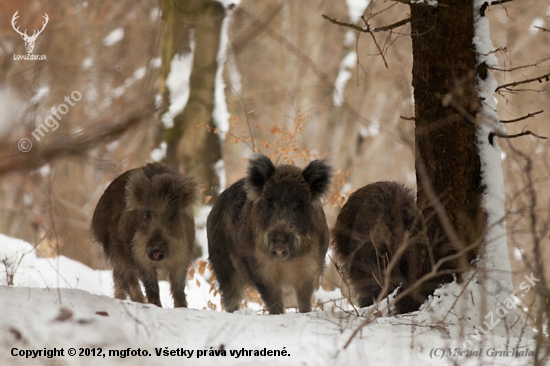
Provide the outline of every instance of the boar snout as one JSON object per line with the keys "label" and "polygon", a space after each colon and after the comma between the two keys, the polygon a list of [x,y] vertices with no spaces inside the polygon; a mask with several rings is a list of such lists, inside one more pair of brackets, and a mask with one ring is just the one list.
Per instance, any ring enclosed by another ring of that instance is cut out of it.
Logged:
{"label": "boar snout", "polygon": [[275,247],[274,247],[270,250],[270,254],[272,258],[278,260],[282,260],[287,259],[290,253],[286,248],[279,246]]}
{"label": "boar snout", "polygon": [[278,260],[285,260],[289,258],[296,239],[294,234],[290,232],[283,230],[272,230],[268,235],[269,250],[269,254],[273,259]]}
{"label": "boar snout", "polygon": [[164,259],[165,255],[164,251],[158,247],[156,247],[154,248],[148,252],[148,256],[150,260],[155,261],[160,261]]}

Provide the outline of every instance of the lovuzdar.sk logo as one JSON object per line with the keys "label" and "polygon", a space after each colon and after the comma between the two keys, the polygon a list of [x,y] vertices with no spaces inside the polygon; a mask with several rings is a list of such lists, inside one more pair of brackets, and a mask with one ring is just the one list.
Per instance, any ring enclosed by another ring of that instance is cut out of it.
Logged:
{"label": "lovuzdar.sk logo", "polygon": [[19,17],[17,9],[12,18],[11,23],[14,30],[21,36],[25,43],[25,47],[28,55],[18,55],[14,54],[14,60],[45,60],[47,59],[45,54],[41,55],[36,55],[32,54],[35,44],[36,40],[45,28],[48,23],[49,18],[45,12],[43,17],[44,19],[41,30],[34,30],[32,35],[28,36],[26,28],[24,32],[19,31],[19,26],[16,26],[16,21]]}

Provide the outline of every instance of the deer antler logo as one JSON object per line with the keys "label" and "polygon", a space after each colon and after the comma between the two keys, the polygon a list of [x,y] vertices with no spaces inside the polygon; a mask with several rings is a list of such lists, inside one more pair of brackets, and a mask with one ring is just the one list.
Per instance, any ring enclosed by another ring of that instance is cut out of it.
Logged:
{"label": "deer antler logo", "polygon": [[20,34],[24,41],[27,53],[32,53],[36,40],[38,36],[43,31],[47,24],[49,19],[46,12],[44,16],[45,21],[43,23],[42,29],[38,31],[35,29],[31,37],[26,34],[27,29],[23,32],[19,31],[19,27],[16,28],[16,20],[19,16],[18,15],[18,10],[13,16],[11,23],[14,30],[19,34]]}

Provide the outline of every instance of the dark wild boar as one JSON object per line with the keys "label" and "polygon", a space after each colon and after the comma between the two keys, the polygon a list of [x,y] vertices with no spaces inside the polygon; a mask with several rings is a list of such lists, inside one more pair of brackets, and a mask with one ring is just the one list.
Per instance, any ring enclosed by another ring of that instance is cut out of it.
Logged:
{"label": "dark wild boar", "polygon": [[139,280],[143,282],[148,302],[161,306],[157,274],[157,269],[166,272],[169,278],[175,307],[188,307],[184,291],[186,282],[187,272],[191,262],[195,235],[193,205],[197,199],[197,187],[194,179],[183,177],[164,164],[152,163],[140,168],[127,171],[115,179],[106,190],[100,199],[93,215],[91,229],[96,240],[102,244],[107,258],[113,268],[115,298],[124,299],[129,295],[131,300],[144,303],[144,297],[140,287]]}
{"label": "dark wild boar", "polygon": [[222,304],[227,312],[239,310],[246,285],[251,284],[257,288],[270,314],[281,314],[285,312],[281,287],[291,285],[296,291],[299,312],[311,312],[312,294],[322,273],[329,240],[328,229],[320,198],[327,192],[330,182],[331,169],[324,161],[314,160],[304,170],[291,165],[275,166],[267,156],[259,155],[250,160],[246,177],[236,182],[220,195],[207,219],[207,230],[210,261],[219,284]]}
{"label": "dark wild boar", "polygon": [[[389,288],[382,296],[386,296],[401,285],[401,291],[410,287],[418,277],[420,269],[418,263],[422,262],[418,256],[422,251],[417,249],[422,245],[422,232],[414,197],[411,190],[395,182],[376,182],[359,189],[351,195],[339,214],[332,232],[332,243],[336,257],[357,296],[361,307],[371,306],[381,293],[386,280],[389,280]],[[417,292],[405,297],[395,305],[397,313],[416,311],[423,300]],[[392,259],[396,263],[387,278],[385,274]]]}

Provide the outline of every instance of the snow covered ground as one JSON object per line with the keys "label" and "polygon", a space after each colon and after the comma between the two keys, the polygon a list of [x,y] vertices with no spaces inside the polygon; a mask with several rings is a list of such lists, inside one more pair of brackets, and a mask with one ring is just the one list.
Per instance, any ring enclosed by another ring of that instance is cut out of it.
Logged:
{"label": "snow covered ground", "polygon": [[[122,364],[157,365],[185,364],[194,365],[258,364],[275,365],[451,365],[455,363],[463,365],[531,365],[532,357],[512,357],[515,351],[534,350],[534,345],[525,334],[520,341],[522,321],[518,321],[510,331],[510,335],[499,334],[498,327],[481,337],[482,343],[476,341],[476,333],[465,317],[455,310],[448,311],[463,289],[454,283],[439,292],[440,296],[418,312],[406,316],[377,318],[363,329],[348,347],[343,348],[350,336],[364,319],[352,310],[348,312],[346,303],[340,302],[328,311],[317,310],[307,314],[263,315],[257,305],[249,304],[249,308],[233,314],[219,311],[219,295],[214,296],[207,281],[208,269],[201,276],[198,267],[186,290],[190,309],[173,309],[167,282],[161,282],[162,300],[165,308],[113,299],[111,271],[97,271],[64,257],[39,258],[31,244],[0,234],[0,365],[99,365]],[[474,346],[468,357],[448,357],[449,352],[459,355],[467,339],[471,339]],[[320,290],[315,295],[320,298],[339,296],[339,292],[328,293]],[[54,349],[58,351],[56,357],[48,358],[52,353]],[[498,350],[509,354],[494,356]],[[132,356],[139,351],[143,356]],[[218,310],[212,310],[214,304]]]}

